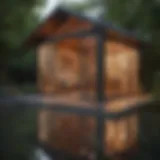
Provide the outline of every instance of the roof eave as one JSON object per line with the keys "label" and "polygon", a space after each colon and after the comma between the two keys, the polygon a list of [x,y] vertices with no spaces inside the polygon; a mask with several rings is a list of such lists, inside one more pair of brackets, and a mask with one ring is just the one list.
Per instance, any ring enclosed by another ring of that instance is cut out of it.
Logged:
{"label": "roof eave", "polygon": [[[68,14],[68,16],[72,16],[76,17],[81,20],[87,21],[91,23],[96,26],[103,28],[105,28],[107,30],[112,30],[127,38],[133,39],[134,40],[138,42],[141,46],[146,46],[150,44],[139,38],[135,34],[125,30],[120,29],[120,28],[115,26],[110,23],[106,23],[102,21],[87,17],[81,14],[76,13],[65,8],[60,6],[57,6],[53,11],[52,10],[50,14],[49,14],[47,18],[46,18],[41,22],[40,23],[37,28],[36,26],[32,33],[28,36],[27,37],[23,43],[23,46],[27,46],[25,45],[30,43],[29,42],[34,36],[36,30],[44,25],[50,18],[54,17],[57,13]],[[34,43],[33,45],[35,45]]]}

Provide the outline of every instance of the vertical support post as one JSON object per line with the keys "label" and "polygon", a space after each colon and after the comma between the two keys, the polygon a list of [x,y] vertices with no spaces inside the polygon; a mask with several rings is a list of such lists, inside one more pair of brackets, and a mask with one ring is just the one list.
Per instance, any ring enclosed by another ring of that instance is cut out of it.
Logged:
{"label": "vertical support post", "polygon": [[97,152],[96,159],[99,160],[103,160],[104,158],[104,142],[105,124],[105,120],[103,114],[103,102],[105,98],[104,87],[104,36],[102,31],[101,28],[98,28],[98,34],[96,35],[97,45],[97,51],[96,55],[97,65],[97,73],[96,77],[97,79],[96,90],[97,96],[96,98],[100,108],[98,108],[97,126],[97,144],[98,142],[97,148]]}

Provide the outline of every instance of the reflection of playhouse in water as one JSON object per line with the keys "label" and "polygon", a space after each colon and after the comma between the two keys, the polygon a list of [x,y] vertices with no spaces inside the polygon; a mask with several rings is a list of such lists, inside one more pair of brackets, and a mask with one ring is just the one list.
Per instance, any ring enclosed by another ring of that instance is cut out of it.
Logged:
{"label": "reflection of playhouse in water", "polygon": [[[149,98],[142,90],[142,86],[140,83],[139,73],[140,69],[140,48],[145,47],[145,44],[137,39],[129,33],[121,31],[109,24],[96,21],[90,19],[70,12],[62,8],[58,8],[47,18],[45,22],[36,29],[27,40],[27,44],[33,46],[37,46],[37,59],[38,87],[42,93],[54,95],[52,100],[56,102],[54,103],[66,104],[70,106],[80,105],[85,108],[89,108],[101,103],[103,101],[105,110],[114,112],[121,111],[129,106],[145,101]],[[94,139],[96,131],[95,129],[96,125],[95,118],[87,117],[83,117],[72,115],[65,115],[45,110],[47,111],[41,111],[39,117],[39,140],[54,149],[61,150],[76,156],[80,156],[92,152],[95,147]],[[115,120],[109,120],[104,123],[104,152],[109,155],[117,153],[126,153],[135,148],[137,141],[138,121],[137,114],[132,114],[132,115]],[[97,72],[96,63],[99,71]],[[98,101],[96,103],[96,95]]]}

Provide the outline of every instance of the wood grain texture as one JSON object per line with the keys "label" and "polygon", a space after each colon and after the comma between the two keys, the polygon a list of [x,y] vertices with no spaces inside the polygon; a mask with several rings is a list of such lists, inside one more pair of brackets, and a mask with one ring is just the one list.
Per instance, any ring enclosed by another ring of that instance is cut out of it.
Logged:
{"label": "wood grain texture", "polygon": [[[67,102],[63,102],[63,98],[59,101],[62,103],[81,103],[82,99],[82,95],[91,95],[92,99],[91,103],[93,103],[93,96],[95,92],[95,88],[96,70],[95,63],[96,45],[95,41],[91,36],[83,40],[74,40],[64,41],[67,43],[45,44],[38,47],[38,84],[42,93],[58,95],[60,96],[65,95]],[[124,109],[130,104],[135,104],[140,101],[147,99],[142,94],[139,78],[139,70],[140,66],[139,62],[138,49],[127,45],[119,41],[111,40],[105,43],[105,92],[106,96],[125,96],[113,101],[106,105],[106,110],[117,111]],[[95,118],[66,115],[49,111],[41,111],[39,115],[39,139],[44,142],[48,143],[52,147],[66,151],[74,155],[87,154],[92,151],[95,141],[95,131],[96,125]],[[138,119],[136,114],[122,118],[118,120],[111,120],[107,121],[105,126],[106,130],[105,137],[105,148],[106,154],[111,155],[118,153],[122,153],[126,152],[136,145],[137,141],[138,123]],[[77,44],[76,48],[70,46]]]}
{"label": "wood grain texture", "polygon": [[[95,118],[89,117],[82,117],[72,114],[57,113],[53,111],[42,110],[39,115],[39,138],[42,142],[47,143],[50,147],[67,152],[75,156],[82,156],[82,154],[86,154],[86,156],[93,152],[96,142],[96,123]],[[133,113],[133,115],[121,118],[116,120],[112,120],[106,121],[105,130],[105,154],[112,156],[116,154],[125,153],[133,149],[137,144],[138,122],[137,115]],[[145,95],[140,97],[141,96],[127,98],[123,98],[112,101],[105,104],[105,109],[111,112],[121,111],[131,105],[135,104],[139,102],[145,101],[149,99],[149,95]],[[70,94],[65,94],[54,99],[51,100],[57,102],[64,104],[67,104],[73,106],[76,104],[82,105],[82,107],[87,108],[93,106],[95,106],[93,102],[89,103],[80,99],[78,93],[74,93]]]}

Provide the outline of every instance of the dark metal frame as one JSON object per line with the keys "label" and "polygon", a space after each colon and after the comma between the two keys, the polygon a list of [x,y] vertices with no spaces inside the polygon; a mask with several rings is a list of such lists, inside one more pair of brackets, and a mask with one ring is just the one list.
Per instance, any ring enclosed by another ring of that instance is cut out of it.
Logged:
{"label": "dark metal frame", "polygon": [[[29,97],[26,96],[22,97],[23,96],[16,98],[13,97],[9,99],[5,97],[0,98],[0,103],[1,105],[5,105],[7,106],[13,104],[25,104],[25,106],[32,106],[40,108],[49,109],[59,112],[70,113],[74,113],[82,116],[84,115],[93,116],[97,117],[97,138],[99,143],[98,144],[97,149],[98,147],[97,154],[97,160],[101,160],[103,159],[104,141],[104,128],[105,120],[108,119],[113,119],[118,118],[122,116],[126,116],[135,112],[136,112],[150,104],[154,102],[153,100],[145,103],[140,103],[136,105],[132,106],[130,106],[130,108],[125,110],[118,113],[106,113],[104,110],[103,104],[104,100],[104,77],[103,71],[104,73],[104,66],[103,68],[104,63],[103,60],[104,60],[103,56],[105,55],[103,54],[104,48],[104,41],[107,37],[103,35],[107,35],[106,34],[103,28],[104,27],[95,26],[89,30],[83,30],[78,32],[67,34],[60,35],[56,37],[48,37],[42,42],[46,43],[51,42],[56,42],[64,39],[71,38],[81,38],[87,36],[94,36],[97,40],[97,52],[95,56],[96,56],[97,62],[97,85],[96,89],[97,97],[96,95],[97,103],[97,108],[95,107],[91,107],[87,109],[82,108],[84,107],[78,106],[80,107],[69,106],[58,104],[52,103],[45,103],[43,99],[44,96],[40,96],[39,98],[35,99],[33,96]],[[45,106],[47,105],[48,107]],[[54,105],[55,107],[52,106]]]}
{"label": "dark metal frame", "polygon": [[98,160],[103,159],[104,141],[104,129],[105,121],[104,116],[102,116],[104,108],[103,107],[103,102],[105,98],[104,93],[104,76],[103,78],[104,73],[104,69],[103,64],[104,66],[103,60],[104,60],[103,56],[104,56],[103,52],[104,48],[104,41],[106,37],[103,36],[106,35],[104,28],[99,26],[95,26],[88,30],[84,30],[73,33],[67,34],[58,35],[57,37],[48,37],[42,42],[55,42],[69,38],[80,38],[88,36],[93,36],[96,38],[97,42],[97,52],[95,56],[96,56],[97,62],[97,77],[96,75],[97,81],[96,88],[97,94],[96,98],[99,105],[97,112],[98,113],[97,120],[97,135],[98,143],[96,149],[97,147],[97,154],[96,156]]}
{"label": "dark metal frame", "polygon": [[[77,114],[83,116],[93,116],[97,117],[100,104],[89,106],[88,108],[84,108],[83,106],[79,105],[66,105],[58,103],[52,102],[54,101],[47,102],[47,101],[52,99],[51,97],[45,96],[33,95],[29,95],[31,96],[15,96],[9,97],[11,96],[6,96],[0,97],[0,106],[4,106],[8,108],[9,109],[14,109],[15,112],[20,109],[19,106],[23,105],[23,107],[21,107],[22,111],[25,107],[26,108],[42,109],[53,110],[57,112],[60,112],[68,114]],[[130,107],[118,112],[107,112],[107,114],[105,110],[103,110],[102,115],[105,118],[109,120],[116,119],[118,119],[124,116],[128,116],[137,112],[143,111],[145,109],[152,104],[156,105],[159,104],[159,101],[154,99],[139,103],[135,105],[130,105]],[[151,111],[147,109],[147,111],[148,111],[150,112]],[[53,107],[54,105],[54,109]]]}

